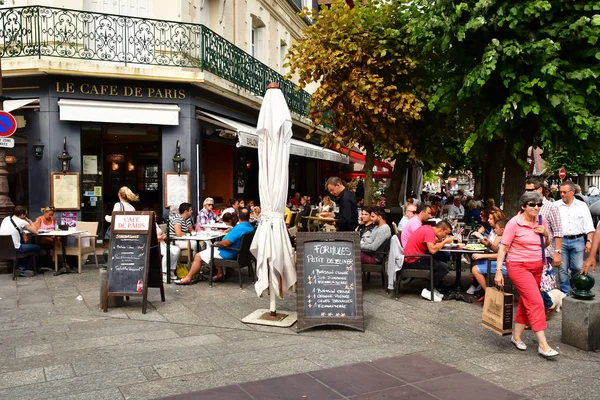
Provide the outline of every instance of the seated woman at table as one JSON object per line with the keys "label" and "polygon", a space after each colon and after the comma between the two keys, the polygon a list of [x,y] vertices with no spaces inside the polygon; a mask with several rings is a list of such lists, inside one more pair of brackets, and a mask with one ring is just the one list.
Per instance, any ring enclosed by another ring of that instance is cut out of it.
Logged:
{"label": "seated woman at table", "polygon": [[[34,224],[38,230],[43,230],[50,231],[54,230],[57,225],[57,221],[55,217],[54,218],[55,208],[52,206],[48,206],[41,209],[42,215],[35,220]],[[57,256],[59,257],[59,263],[63,264],[62,263],[62,254],[54,254],[55,244],[61,244],[61,238],[57,237],[40,237],[38,240],[40,247],[44,249],[52,252],[53,256],[52,260],[54,261]],[[68,265],[65,267],[70,268]],[[62,245],[64,246],[64,242]],[[66,259],[65,262],[66,265]]]}
{"label": "seated woman at table", "polygon": [[221,229],[222,232],[227,233],[228,232],[238,223],[239,219],[236,213],[224,213],[222,217],[222,222],[229,226],[229,228],[225,229]]}
{"label": "seated woman at table", "polygon": [[224,209],[222,210],[222,214],[229,213],[237,213],[238,211],[239,205],[239,201],[235,199],[230,199],[224,203]]}
{"label": "seated woman at table", "polygon": [[197,218],[196,230],[201,231],[205,229],[201,225],[205,225],[217,223],[219,221],[219,217],[215,214],[213,210],[214,206],[214,199],[208,196],[203,203],[203,207],[200,211]]}
{"label": "seated woman at table", "polygon": [[[485,274],[487,274],[488,260],[491,260],[490,273],[495,275],[496,269],[496,265],[497,251],[503,235],[505,226],[508,221],[507,219],[503,219],[495,222],[494,233],[494,239],[492,244],[495,250],[492,249],[491,253],[484,254],[476,253],[471,255],[472,263],[472,272],[473,276],[485,294],[486,284]],[[473,285],[467,290],[467,294],[474,294],[479,289]],[[504,266],[502,269],[503,274],[506,275],[506,269]],[[478,301],[482,301],[485,296],[481,296]],[[486,237],[480,241],[488,241]]]}

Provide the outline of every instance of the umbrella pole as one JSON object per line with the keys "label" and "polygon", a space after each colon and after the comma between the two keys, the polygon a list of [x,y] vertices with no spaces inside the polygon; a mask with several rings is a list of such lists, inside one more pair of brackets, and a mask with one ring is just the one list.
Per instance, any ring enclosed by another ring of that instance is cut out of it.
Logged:
{"label": "umbrella pole", "polygon": [[272,271],[268,264],[267,263],[267,267],[269,272],[269,289],[270,306],[269,308],[271,317],[272,316],[276,316],[276,292],[274,287],[273,286],[273,276]]}

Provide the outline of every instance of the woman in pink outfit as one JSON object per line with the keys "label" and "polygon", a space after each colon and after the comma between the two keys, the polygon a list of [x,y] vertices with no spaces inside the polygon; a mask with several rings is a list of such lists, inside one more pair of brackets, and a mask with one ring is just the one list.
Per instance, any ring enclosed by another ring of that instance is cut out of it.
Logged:
{"label": "woman in pink outfit", "polygon": [[519,202],[521,211],[507,223],[497,257],[497,266],[494,282],[500,287],[504,286],[504,279],[502,273],[502,266],[506,256],[506,265],[509,277],[519,291],[519,302],[515,317],[515,327],[511,342],[520,350],[524,351],[528,347],[522,340],[522,335],[528,323],[535,334],[538,342],[538,353],[545,358],[552,358],[558,356],[558,352],[550,347],[546,340],[545,331],[547,327],[543,300],[540,291],[540,284],[543,268],[543,247],[539,236],[542,235],[545,248],[550,243],[546,221],[542,217],[542,225],[538,221],[538,216],[542,203],[542,196],[536,192],[525,192],[521,197]]}

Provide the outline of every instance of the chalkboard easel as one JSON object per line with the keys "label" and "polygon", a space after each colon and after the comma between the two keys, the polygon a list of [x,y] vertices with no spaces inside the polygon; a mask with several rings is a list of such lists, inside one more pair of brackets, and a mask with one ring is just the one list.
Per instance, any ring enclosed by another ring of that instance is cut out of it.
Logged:
{"label": "chalkboard easel", "polygon": [[362,276],[360,258],[360,240],[358,232],[298,232],[297,237],[297,328],[298,332],[317,326],[336,325],[364,331],[364,322],[362,290]]}
{"label": "chalkboard easel", "polygon": [[127,300],[131,296],[141,296],[143,300],[141,313],[146,314],[148,287],[160,288],[161,300],[165,302],[164,288],[162,279],[160,247],[157,238],[156,226],[153,212],[112,212],[109,256],[107,269],[108,277],[106,288],[106,294],[103,306],[104,313],[108,308],[108,296],[126,296]]}

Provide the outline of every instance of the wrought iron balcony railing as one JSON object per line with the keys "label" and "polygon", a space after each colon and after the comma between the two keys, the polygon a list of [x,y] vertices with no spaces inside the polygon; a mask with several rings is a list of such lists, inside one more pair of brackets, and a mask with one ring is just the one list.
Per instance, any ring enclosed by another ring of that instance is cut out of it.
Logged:
{"label": "wrought iron balcony railing", "polygon": [[303,116],[307,114],[310,94],[303,90],[297,90],[297,86],[244,51],[203,25],[98,13],[48,7],[32,6],[0,9],[0,57],[54,57],[134,64],[196,68],[210,72],[239,86],[250,91],[254,95],[263,96],[270,81],[278,82],[291,110]]}

